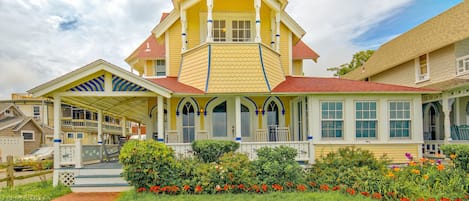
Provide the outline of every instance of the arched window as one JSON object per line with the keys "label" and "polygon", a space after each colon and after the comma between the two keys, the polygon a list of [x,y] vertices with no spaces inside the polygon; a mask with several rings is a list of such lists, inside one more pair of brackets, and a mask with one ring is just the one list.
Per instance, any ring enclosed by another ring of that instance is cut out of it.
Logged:
{"label": "arched window", "polygon": [[223,102],[213,108],[212,118],[213,136],[216,137],[226,137],[227,135],[227,112],[226,101]]}
{"label": "arched window", "polygon": [[277,104],[273,101],[271,101],[268,106],[267,109],[267,124],[269,132],[269,140],[272,141],[277,141],[277,128],[279,124],[279,110]]}
{"label": "arched window", "polygon": [[195,138],[195,111],[193,105],[189,102],[185,102],[187,103],[183,106],[182,113],[182,120],[183,138],[183,142],[186,143],[192,142]]}

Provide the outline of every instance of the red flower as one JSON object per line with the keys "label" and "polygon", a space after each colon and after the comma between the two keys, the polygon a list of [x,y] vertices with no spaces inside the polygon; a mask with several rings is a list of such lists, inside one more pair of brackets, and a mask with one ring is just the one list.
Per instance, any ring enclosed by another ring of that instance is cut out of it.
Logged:
{"label": "red flower", "polygon": [[402,197],[404,198],[400,198],[400,201],[412,201],[408,198]]}
{"label": "red flower", "polygon": [[245,187],[243,184],[239,184],[238,187],[238,189],[244,189]]}
{"label": "red flower", "polygon": [[348,188],[347,187],[346,192],[351,195],[355,195],[356,193],[356,191],[352,188]]}
{"label": "red flower", "polygon": [[450,200],[452,199],[443,197],[439,199],[441,200],[439,201],[452,201]]}
{"label": "red flower", "polygon": [[160,191],[160,186],[153,186],[150,188],[150,192],[157,193],[161,192]]}
{"label": "red flower", "polygon": [[189,191],[190,190],[190,186],[188,185],[184,185],[183,187],[184,191]]}
{"label": "red flower", "polygon": [[382,199],[382,195],[379,193],[375,193],[377,192],[373,193],[371,197],[374,199]]}
{"label": "red flower", "polygon": [[335,191],[340,190],[340,186],[334,186],[332,189],[332,191]]}
{"label": "red flower", "polygon": [[261,192],[260,191],[260,189],[258,185],[253,185],[251,188],[257,193]]}
{"label": "red flower", "polygon": [[425,199],[423,198],[419,198],[415,201],[425,201]]}
{"label": "red flower", "polygon": [[221,190],[221,188],[218,184],[215,188],[215,189],[217,192]]}
{"label": "red flower", "polygon": [[316,187],[317,185],[317,183],[313,182],[309,182],[309,185],[312,187]]}
{"label": "red flower", "polygon": [[359,193],[366,197],[369,197],[371,195],[367,192],[363,192]]}
{"label": "red flower", "polygon": [[146,190],[146,188],[145,187],[141,187],[137,189],[137,192],[145,192]]}
{"label": "red flower", "polygon": [[306,190],[306,186],[302,184],[298,184],[300,185],[297,185],[297,190],[301,192],[307,191]]}
{"label": "red flower", "polygon": [[320,184],[320,190],[324,191],[328,191],[330,187],[326,184],[322,184],[321,186]]}
{"label": "red flower", "polygon": [[436,199],[434,198],[428,198],[427,201],[436,201]]}
{"label": "red flower", "polygon": [[198,184],[195,188],[195,192],[198,193],[202,192],[203,190],[201,186],[199,185]]}
{"label": "red flower", "polygon": [[462,199],[460,198],[455,198],[454,201],[462,201]]}
{"label": "red flower", "polygon": [[280,185],[278,184],[274,184],[273,183],[272,188],[277,191],[282,191],[283,189],[284,188]]}
{"label": "red flower", "polygon": [[387,195],[391,197],[395,197],[396,196],[395,192],[387,192]]}
{"label": "red flower", "polygon": [[171,186],[170,189],[170,191],[174,193],[178,192],[180,189],[179,187],[174,185],[175,186]]}
{"label": "red flower", "polygon": [[223,188],[224,191],[228,191],[230,186],[231,185],[225,184]]}
{"label": "red flower", "polygon": [[286,182],[286,186],[291,187],[293,187],[294,186],[293,182]]}
{"label": "red flower", "polygon": [[263,191],[263,192],[267,192],[267,185],[266,184],[262,184],[261,187]]}

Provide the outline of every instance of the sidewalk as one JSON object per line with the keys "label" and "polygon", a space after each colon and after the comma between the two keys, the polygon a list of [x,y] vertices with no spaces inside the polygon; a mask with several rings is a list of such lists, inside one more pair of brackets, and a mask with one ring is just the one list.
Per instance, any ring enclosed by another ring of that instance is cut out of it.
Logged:
{"label": "sidewalk", "polygon": [[51,201],[114,201],[118,198],[120,193],[116,192],[103,193],[99,192],[101,193],[71,193],[55,199]]}

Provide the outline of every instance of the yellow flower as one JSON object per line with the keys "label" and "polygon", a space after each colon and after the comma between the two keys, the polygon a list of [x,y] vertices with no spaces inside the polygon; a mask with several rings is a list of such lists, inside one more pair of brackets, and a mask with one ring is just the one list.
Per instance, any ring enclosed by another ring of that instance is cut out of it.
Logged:
{"label": "yellow flower", "polygon": [[422,157],[421,159],[420,157],[420,162],[423,163],[427,161],[427,159]]}
{"label": "yellow flower", "polygon": [[436,162],[433,160],[429,160],[430,163],[433,164]]}
{"label": "yellow flower", "polygon": [[427,175],[423,175],[423,179],[428,180],[429,176]]}
{"label": "yellow flower", "polygon": [[395,167],[392,169],[396,172],[400,171],[400,168],[399,167]]}
{"label": "yellow flower", "polygon": [[395,176],[391,171],[389,172],[388,172],[387,176],[390,177],[394,177]]}
{"label": "yellow flower", "polygon": [[454,160],[456,157],[456,155],[455,154],[451,154],[450,157],[450,158]]}
{"label": "yellow flower", "polygon": [[415,161],[411,161],[410,163],[409,161],[409,166],[415,166],[416,164],[416,162]]}
{"label": "yellow flower", "polygon": [[416,169],[413,169],[411,172],[415,174],[420,174],[420,171]]}

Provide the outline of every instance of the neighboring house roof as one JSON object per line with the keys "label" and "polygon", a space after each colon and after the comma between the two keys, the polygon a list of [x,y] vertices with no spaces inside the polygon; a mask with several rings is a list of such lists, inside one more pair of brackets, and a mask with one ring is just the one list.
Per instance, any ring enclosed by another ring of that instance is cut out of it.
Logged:
{"label": "neighboring house roof", "polygon": [[30,117],[21,116],[19,117],[13,117],[4,119],[0,121],[0,132],[7,130],[20,131],[27,123],[32,122],[42,133],[42,129],[41,127],[34,119]]}
{"label": "neighboring house roof", "polygon": [[337,78],[304,77],[299,77],[287,76],[287,79],[272,90],[273,93],[435,93],[440,92],[436,90],[419,88],[418,88],[395,85],[361,81],[352,80]]}
{"label": "neighboring house roof", "polygon": [[165,57],[165,46],[164,42],[158,42],[155,37],[152,33],[152,35],[148,36],[146,40],[125,60],[128,62],[133,59],[152,60],[160,59],[164,59]]}
{"label": "neighboring house roof", "polygon": [[469,38],[469,7],[469,1],[465,1],[453,7],[407,32],[381,46],[363,66],[343,76],[345,78],[358,79],[362,79],[379,73],[425,54],[436,50],[464,39]]}
{"label": "neighboring house roof", "polygon": [[293,60],[311,59],[315,61],[316,63],[319,56],[319,55],[302,41],[301,39],[294,47],[293,45],[292,52]]}
{"label": "neighboring house roof", "polygon": [[163,78],[145,78],[155,84],[165,88],[175,93],[180,94],[201,94],[205,93],[203,91],[188,85],[178,82],[177,77],[167,77]]}
{"label": "neighboring house roof", "polygon": [[8,109],[12,108],[21,116],[26,116],[23,112],[16,107],[15,104],[14,104],[10,102],[2,102],[4,103],[0,103],[0,114],[3,113]]}

